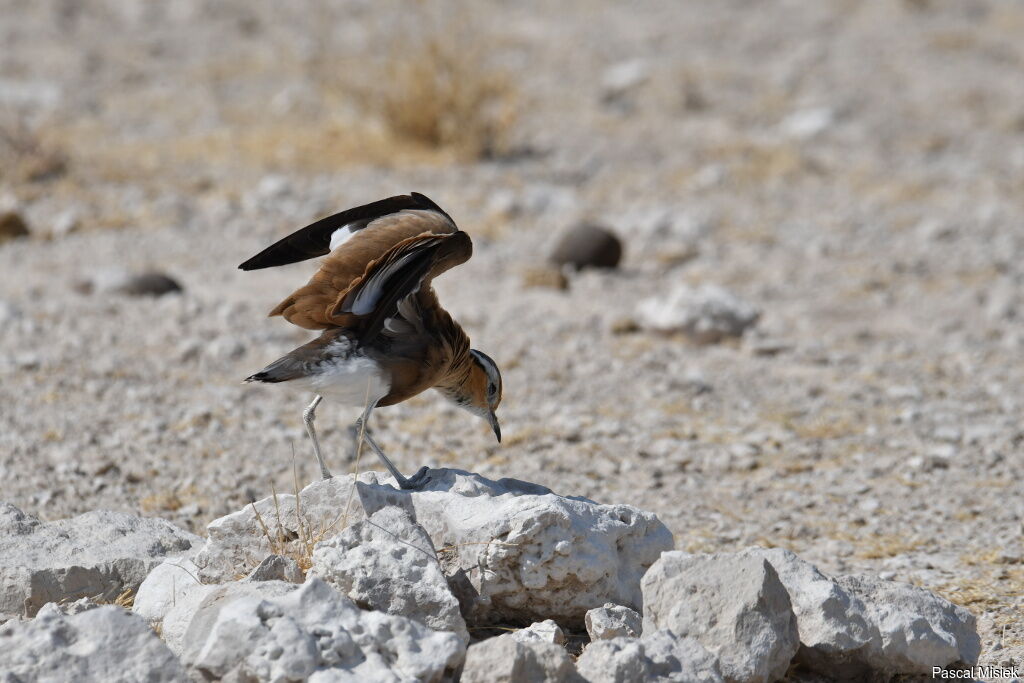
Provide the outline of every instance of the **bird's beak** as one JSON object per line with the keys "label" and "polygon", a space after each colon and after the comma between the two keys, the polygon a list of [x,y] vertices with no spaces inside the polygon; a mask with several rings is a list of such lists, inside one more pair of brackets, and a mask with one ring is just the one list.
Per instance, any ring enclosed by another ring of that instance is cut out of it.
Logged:
{"label": "bird's beak", "polygon": [[501,432],[497,417],[495,413],[491,411],[488,416],[489,422],[492,428],[498,442],[501,443]]}

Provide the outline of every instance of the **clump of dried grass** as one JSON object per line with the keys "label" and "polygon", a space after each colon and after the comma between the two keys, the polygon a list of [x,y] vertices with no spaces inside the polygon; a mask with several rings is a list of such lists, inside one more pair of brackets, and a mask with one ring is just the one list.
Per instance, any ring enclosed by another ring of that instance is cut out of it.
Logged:
{"label": "clump of dried grass", "polygon": [[40,182],[61,176],[67,171],[68,155],[44,137],[39,128],[29,125],[23,117],[8,114],[0,117],[0,178],[12,182]]}
{"label": "clump of dried grass", "polygon": [[[364,440],[365,422],[361,423],[355,460],[353,464],[353,479],[345,507],[331,522],[315,527],[302,513],[301,501],[295,457],[294,444],[292,450],[293,493],[295,501],[295,524],[297,532],[294,534],[285,528],[276,490],[271,482],[271,487],[275,510],[276,530],[271,532],[254,502],[250,503],[262,532],[267,540],[272,554],[289,557],[296,562],[304,574],[311,568],[313,551],[318,542],[348,527],[349,515],[355,491]],[[368,404],[370,387],[368,382],[363,408]]]}
{"label": "clump of dried grass", "polygon": [[511,131],[516,118],[518,96],[514,81],[507,72],[496,66],[492,58],[497,39],[467,7],[458,9],[448,4],[417,4],[402,22],[390,23],[380,42],[384,47],[379,59],[370,63],[364,83],[348,84],[360,95],[364,107],[384,124],[393,137],[432,149],[449,150],[464,158],[488,158],[511,153]]}
{"label": "clump of dried grass", "polygon": [[345,527],[345,525],[337,526],[348,513],[344,511],[330,522],[315,526],[303,515],[297,480],[297,472],[292,463],[295,482],[295,532],[285,526],[276,490],[272,487],[272,495],[275,507],[276,527],[272,532],[254,502],[250,503],[255,514],[257,522],[269,545],[271,554],[288,557],[294,560],[305,574],[311,567],[313,551],[317,543]]}

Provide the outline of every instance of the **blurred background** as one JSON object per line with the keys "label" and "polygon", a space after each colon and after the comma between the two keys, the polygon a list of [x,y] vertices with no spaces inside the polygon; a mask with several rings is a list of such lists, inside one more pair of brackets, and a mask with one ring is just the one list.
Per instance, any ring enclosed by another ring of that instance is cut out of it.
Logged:
{"label": "blurred background", "polygon": [[[562,2],[367,2],[0,0],[0,497],[45,520],[105,507],[165,517],[193,529],[268,492],[311,481],[316,471],[300,418],[309,396],[239,381],[311,336],[265,313],[312,274],[314,263],[243,274],[235,266],[271,242],[326,214],[413,189],[438,201],[475,240],[475,258],[436,282],[442,301],[506,375],[500,448],[483,425],[430,393],[375,415],[377,437],[405,471],[428,463],[535,481],[561,493],[638,505],[658,512],[685,550],[731,550],[754,544],[790,547],[832,572],[867,569],[934,589],[978,613],[986,646],[1022,647],[1017,615],[1024,585],[1021,330],[1024,222],[1024,3],[990,0]],[[346,426],[356,415],[324,403],[317,421],[332,470],[351,468]]]}

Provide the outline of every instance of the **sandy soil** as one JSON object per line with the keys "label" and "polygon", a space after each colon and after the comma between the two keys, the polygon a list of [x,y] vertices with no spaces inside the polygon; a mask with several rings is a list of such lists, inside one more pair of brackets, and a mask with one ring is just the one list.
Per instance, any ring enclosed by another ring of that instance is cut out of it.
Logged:
{"label": "sandy soil", "polygon": [[[829,571],[872,571],[934,589],[979,615],[986,664],[1022,661],[1024,478],[1022,281],[1024,271],[1024,4],[993,1],[643,3],[569,2],[554,15],[545,3],[487,2],[396,11],[368,1],[284,9],[271,2],[81,3],[0,1],[0,206],[20,212],[34,233],[0,246],[0,497],[48,520],[102,507],[164,517],[194,530],[270,489],[288,490],[317,472],[300,420],[307,395],[239,382],[310,335],[264,313],[310,275],[312,263],[246,274],[235,266],[271,241],[329,212],[413,189],[443,205],[475,239],[475,257],[436,283],[443,302],[505,373],[501,447],[481,423],[429,394],[375,414],[377,437],[405,471],[429,463],[524,479],[605,502],[627,502],[656,511],[687,550],[733,550],[752,544],[788,546]],[[760,324],[741,341],[699,347],[677,337],[629,330],[638,302],[682,284],[718,284],[762,309]],[[437,54],[408,47],[426,38],[448,46],[461,91],[497,92],[498,104],[467,107],[440,142],[404,136],[385,103],[427,113],[402,76]],[[560,232],[580,219],[599,220],[622,235],[627,253],[619,271],[573,274],[568,290],[526,286]],[[165,271],[185,289],[154,300],[102,291],[114,269]],[[346,426],[356,415],[324,403],[318,421],[329,460],[338,471],[349,466]],[[90,278],[98,285],[90,295],[74,285]]]}

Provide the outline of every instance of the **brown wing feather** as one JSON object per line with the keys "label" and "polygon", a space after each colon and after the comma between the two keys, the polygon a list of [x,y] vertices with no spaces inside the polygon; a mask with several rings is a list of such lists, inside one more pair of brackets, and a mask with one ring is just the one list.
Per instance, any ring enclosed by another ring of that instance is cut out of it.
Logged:
{"label": "brown wing feather", "polygon": [[408,210],[379,218],[357,232],[325,258],[320,267],[307,284],[294,292],[270,312],[271,316],[280,315],[293,324],[309,329],[322,329],[355,324],[355,318],[350,314],[331,315],[340,298],[372,271],[379,262],[383,262],[394,248],[410,239],[422,236],[447,235],[459,232],[447,216],[432,211]]}

